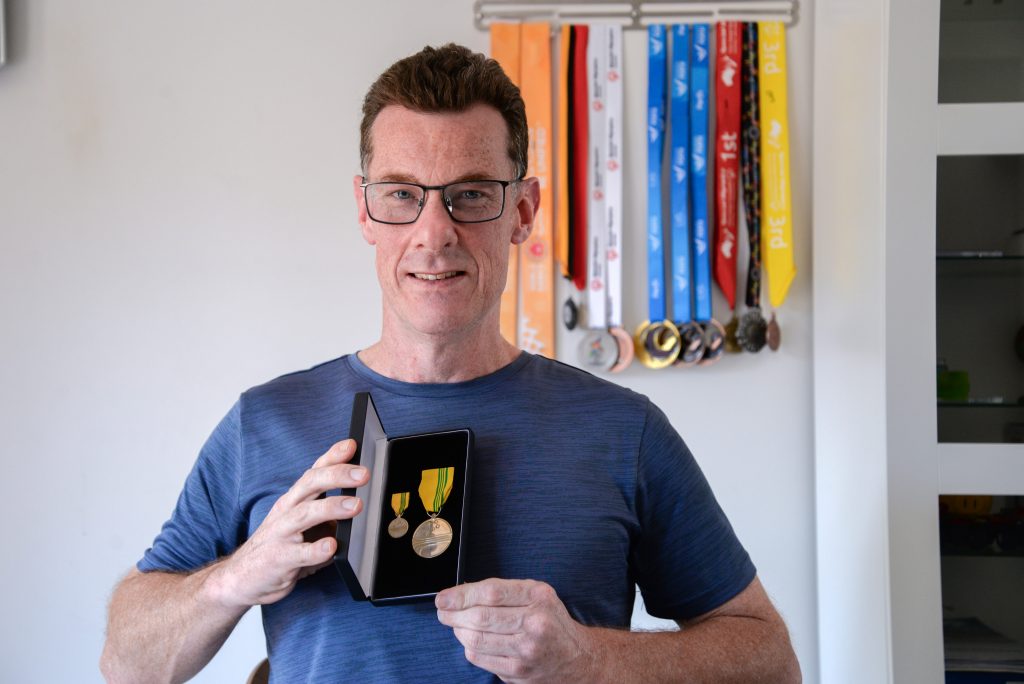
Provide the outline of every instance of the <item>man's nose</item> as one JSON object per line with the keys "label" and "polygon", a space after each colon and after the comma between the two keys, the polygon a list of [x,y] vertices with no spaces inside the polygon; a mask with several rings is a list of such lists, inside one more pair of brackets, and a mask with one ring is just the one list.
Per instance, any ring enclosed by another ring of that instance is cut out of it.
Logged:
{"label": "man's nose", "polygon": [[442,192],[438,190],[428,190],[423,200],[424,203],[419,217],[413,226],[415,231],[415,239],[418,246],[433,251],[440,251],[454,245],[458,238],[453,221],[447,210]]}

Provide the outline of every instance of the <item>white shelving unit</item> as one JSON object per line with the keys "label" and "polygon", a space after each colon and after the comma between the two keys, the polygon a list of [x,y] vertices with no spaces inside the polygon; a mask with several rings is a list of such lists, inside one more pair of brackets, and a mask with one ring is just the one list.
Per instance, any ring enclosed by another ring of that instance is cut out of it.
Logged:
{"label": "white shelving unit", "polygon": [[[926,0],[818,0],[815,4],[814,265],[815,429],[821,682],[942,682],[944,675],[938,500],[940,494],[1024,495],[1024,444],[939,443],[939,411],[936,400],[937,273],[951,264],[937,264],[937,178],[940,156],[1024,155],[1024,22],[1024,3],[976,0],[972,3]],[[1003,22],[983,61],[956,65],[961,53],[976,45],[995,22]],[[982,79],[1017,74],[1004,97],[985,100],[991,91]],[[970,20],[965,26],[942,26],[939,18],[951,9]],[[946,95],[966,83],[972,91],[968,102],[954,105]],[[980,206],[967,231],[985,220]]]}
{"label": "white shelving unit", "polygon": [[938,106],[939,130],[938,155],[1024,154],[1024,103],[984,103],[980,104],[944,104]]}

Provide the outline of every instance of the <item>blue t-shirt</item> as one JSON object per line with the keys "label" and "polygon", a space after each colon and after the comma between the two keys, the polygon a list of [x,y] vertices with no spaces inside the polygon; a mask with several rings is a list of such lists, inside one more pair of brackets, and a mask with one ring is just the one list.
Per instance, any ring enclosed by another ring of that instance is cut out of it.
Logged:
{"label": "blue t-shirt", "polygon": [[[137,566],[140,571],[190,571],[232,552],[256,530],[275,501],[334,443],[347,437],[354,393],[369,391],[389,437],[469,427],[475,435],[471,489],[463,540],[465,580],[476,581],[491,577],[540,580],[551,584],[573,617],[585,625],[629,628],[636,584],[651,615],[682,621],[713,610],[750,584],[756,572],[688,449],[663,414],[647,398],[569,366],[523,352],[513,363],[485,377],[452,384],[412,384],[377,375],[352,354],[246,391],[204,445],[170,519]],[[274,681],[398,681],[434,675],[446,681],[493,681],[492,676],[468,663],[451,629],[439,624],[432,602],[379,607],[353,600],[337,570],[330,566],[301,581],[285,599],[261,609]]]}

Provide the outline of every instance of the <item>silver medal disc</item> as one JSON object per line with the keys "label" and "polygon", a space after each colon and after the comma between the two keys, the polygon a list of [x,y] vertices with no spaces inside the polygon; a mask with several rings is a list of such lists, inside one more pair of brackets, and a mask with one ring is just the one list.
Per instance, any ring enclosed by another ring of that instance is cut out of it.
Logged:
{"label": "silver medal disc", "polygon": [[409,528],[408,522],[403,518],[397,518],[392,520],[388,527],[388,532],[391,537],[395,538],[399,538],[405,535]]}
{"label": "silver medal disc", "polygon": [[582,366],[591,370],[607,371],[616,364],[619,354],[619,345],[615,338],[606,330],[589,330],[580,341],[578,347],[578,353]]}
{"label": "silver medal disc", "polygon": [[414,532],[412,538],[412,546],[415,553],[424,558],[433,558],[444,552],[449,546],[452,540],[452,529],[448,522],[440,518],[430,518],[419,525]]}

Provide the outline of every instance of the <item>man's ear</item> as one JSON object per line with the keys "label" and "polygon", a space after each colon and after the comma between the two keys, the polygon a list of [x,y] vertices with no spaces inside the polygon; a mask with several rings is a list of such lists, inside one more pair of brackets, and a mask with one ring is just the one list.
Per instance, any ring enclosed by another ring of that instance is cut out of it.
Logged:
{"label": "man's ear", "polygon": [[364,238],[370,245],[375,245],[377,240],[375,230],[375,226],[368,216],[364,199],[364,192],[361,186],[364,178],[360,175],[353,176],[353,189],[354,197],[357,208],[357,216],[361,231]]}
{"label": "man's ear", "polygon": [[511,239],[512,244],[520,244],[526,241],[533,229],[535,222],[539,219],[540,205],[540,193],[539,180],[534,176],[520,181],[515,203],[516,222]]}

